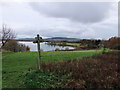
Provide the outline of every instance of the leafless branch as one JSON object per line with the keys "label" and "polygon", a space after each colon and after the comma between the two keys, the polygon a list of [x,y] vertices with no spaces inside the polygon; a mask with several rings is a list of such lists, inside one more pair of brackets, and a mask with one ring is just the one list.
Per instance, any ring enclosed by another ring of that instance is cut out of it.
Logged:
{"label": "leafless branch", "polygon": [[2,43],[1,48],[10,40],[14,39],[16,36],[16,35],[12,30],[11,28],[7,28],[7,25],[3,24],[2,26],[2,30],[1,35],[2,35],[1,39]]}

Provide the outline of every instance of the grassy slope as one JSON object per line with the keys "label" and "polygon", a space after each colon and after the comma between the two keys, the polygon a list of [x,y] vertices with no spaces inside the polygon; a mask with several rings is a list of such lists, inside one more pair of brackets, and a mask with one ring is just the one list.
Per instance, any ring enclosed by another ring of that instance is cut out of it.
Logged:
{"label": "grassy slope", "polygon": [[[34,67],[36,64],[37,56],[37,52],[32,52],[12,53],[8,52],[10,53],[6,52],[8,53],[3,53],[2,62],[3,66],[2,65],[3,71],[3,88],[13,88],[13,87],[15,88],[20,87],[18,86],[24,82],[20,82],[22,81],[22,74],[23,74],[28,71],[28,70],[30,67]],[[101,51],[97,51],[97,52],[93,50],[91,51],[82,52],[78,51],[63,51],[53,52],[55,51],[49,52],[42,52],[42,60],[45,62],[56,62],[61,60],[65,60],[74,59],[81,58],[87,56],[93,55],[95,54],[99,54],[100,52]]]}

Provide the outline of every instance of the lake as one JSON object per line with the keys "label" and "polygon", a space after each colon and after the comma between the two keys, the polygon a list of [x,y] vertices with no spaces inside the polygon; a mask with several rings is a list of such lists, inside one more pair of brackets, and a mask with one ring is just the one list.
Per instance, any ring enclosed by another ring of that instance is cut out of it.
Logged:
{"label": "lake", "polygon": [[[64,46],[66,47],[60,46],[55,46],[47,45],[47,42],[43,42],[39,44],[41,45],[40,46],[41,50],[46,51],[53,51],[57,48],[59,48],[61,51],[61,49],[64,50],[67,48],[70,49],[74,49],[74,47]],[[25,44],[26,45],[30,47],[30,51],[37,51],[37,44],[32,42],[19,41],[19,43]]]}

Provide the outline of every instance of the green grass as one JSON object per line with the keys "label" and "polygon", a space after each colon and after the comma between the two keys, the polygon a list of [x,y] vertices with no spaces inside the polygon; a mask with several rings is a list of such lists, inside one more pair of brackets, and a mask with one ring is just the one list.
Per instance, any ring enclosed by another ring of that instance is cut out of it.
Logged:
{"label": "green grass", "polygon": [[57,42],[55,43],[51,43],[53,44],[63,46],[69,46],[76,47],[80,47],[81,45],[81,43],[76,43],[64,42]]}
{"label": "green grass", "polygon": [[59,73],[55,73],[42,70],[44,71],[42,71],[38,70],[40,71],[32,71],[27,73],[24,78],[25,78],[24,81],[25,82],[23,86],[26,88],[56,88],[63,87],[66,83],[68,78],[72,77],[71,76],[70,74],[62,75],[57,74]]}
{"label": "green grass", "polygon": [[[22,75],[26,73],[27,73],[29,68],[34,67],[36,66],[37,56],[37,52],[20,52],[16,53],[10,52],[4,52],[2,56],[3,56],[2,59],[2,66],[3,78],[3,82],[2,80],[3,84],[2,83],[3,87],[4,88],[14,88],[23,87],[21,86],[23,82],[22,83],[23,78]],[[87,51],[56,51],[56,52],[54,51],[42,52],[42,57],[41,57],[43,62],[57,62],[62,60],[77,59],[87,56],[89,56],[101,53],[101,51],[97,50],[99,51],[94,50],[90,51],[89,50]]]}
{"label": "green grass", "polygon": [[66,45],[75,46],[80,46],[80,43],[66,43]]}

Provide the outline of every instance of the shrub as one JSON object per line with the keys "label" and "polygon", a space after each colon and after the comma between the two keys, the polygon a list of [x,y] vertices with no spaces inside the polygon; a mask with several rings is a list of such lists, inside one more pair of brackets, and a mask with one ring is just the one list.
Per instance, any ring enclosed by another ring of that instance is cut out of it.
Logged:
{"label": "shrub", "polygon": [[15,40],[9,40],[5,45],[5,47],[4,45],[2,49],[4,49],[8,51],[17,52],[18,50],[18,42]]}
{"label": "shrub", "polygon": [[60,49],[58,48],[56,48],[55,51],[60,51]]}
{"label": "shrub", "polygon": [[104,41],[104,45],[108,48],[112,49],[116,49],[120,50],[120,37],[111,37],[113,38],[108,39],[110,40]]}
{"label": "shrub", "polygon": [[120,44],[117,44],[113,46],[113,50],[114,49],[120,50]]}
{"label": "shrub", "polygon": [[26,51],[30,51],[30,47],[28,46],[26,46]]}
{"label": "shrub", "polygon": [[19,52],[30,51],[30,47],[27,46],[23,44],[19,43],[17,42],[19,41],[13,40],[9,40],[2,49],[9,51],[15,52]]}
{"label": "shrub", "polygon": [[70,50],[68,49],[70,48],[65,48],[66,51]]}
{"label": "shrub", "polygon": [[120,79],[120,75],[118,67],[118,53],[116,52],[112,52],[108,53],[104,53],[106,54],[92,56],[91,58],[89,57],[84,58],[81,60],[72,60],[62,61],[58,63],[50,63],[42,64],[42,68],[47,71],[56,73],[60,75],[67,75],[65,74],[71,75],[70,79],[68,79],[66,85],[64,85],[64,87],[69,88],[111,88],[115,89],[116,88],[120,88],[120,87],[119,83],[118,83]]}

